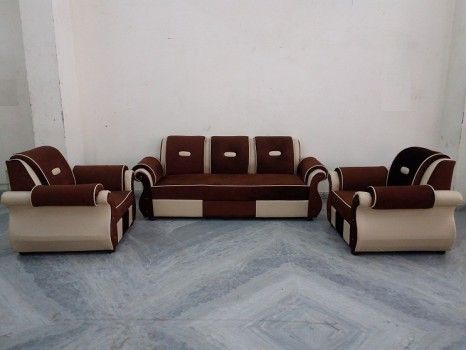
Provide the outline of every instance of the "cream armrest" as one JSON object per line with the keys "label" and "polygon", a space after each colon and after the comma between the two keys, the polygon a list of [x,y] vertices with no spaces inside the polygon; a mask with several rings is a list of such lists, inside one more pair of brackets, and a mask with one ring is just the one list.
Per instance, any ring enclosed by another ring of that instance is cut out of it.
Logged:
{"label": "cream armrest", "polygon": [[9,191],[2,194],[0,202],[7,207],[14,206],[31,206],[32,208],[31,195],[31,191]]}
{"label": "cream armrest", "polygon": [[340,183],[338,173],[334,170],[328,172],[329,182],[330,188],[331,186],[330,191],[336,191],[340,190]]}
{"label": "cream armrest", "polygon": [[434,190],[435,198],[435,202],[434,206],[438,207],[439,206],[458,206],[464,203],[463,199],[462,194],[456,191],[448,190],[436,190],[435,192]]}
{"label": "cream armrest", "polygon": [[110,192],[111,191],[105,190],[103,190],[99,192],[96,198],[96,204],[99,205],[104,204],[108,204],[108,196]]}
{"label": "cream armrest", "polygon": [[133,168],[136,180],[141,181],[145,187],[149,186],[150,187],[154,186],[163,176],[163,168],[159,160],[154,157],[149,156],[144,158],[136,164]]}
{"label": "cream armrest", "polygon": [[132,170],[126,170],[124,173],[124,190],[127,191],[132,191],[133,189],[134,171]]}

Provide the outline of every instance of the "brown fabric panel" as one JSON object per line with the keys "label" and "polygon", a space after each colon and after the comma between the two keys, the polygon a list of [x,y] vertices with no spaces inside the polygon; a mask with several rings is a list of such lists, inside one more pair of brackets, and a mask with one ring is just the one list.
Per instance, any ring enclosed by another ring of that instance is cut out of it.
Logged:
{"label": "brown fabric panel", "polygon": [[248,185],[300,185],[305,186],[304,182],[296,175],[282,174],[186,174],[182,175],[172,175],[166,176],[157,184],[158,186],[173,185],[216,185],[220,186],[224,185],[226,186],[241,185],[245,186]]}
{"label": "brown fabric panel", "polygon": [[[204,148],[205,136],[168,136],[166,140],[166,175],[177,174],[189,174],[204,173]],[[179,151],[186,151],[191,153],[191,155],[187,157],[180,156]]]}
{"label": "brown fabric panel", "polygon": [[19,160],[7,160],[6,163],[10,185],[11,191],[30,191],[36,185],[32,179],[25,168],[20,162]]}
{"label": "brown fabric panel", "polygon": [[434,170],[429,180],[428,179],[428,184],[432,186],[436,190],[450,190],[451,188],[453,173],[456,162],[452,160],[443,161],[438,164]]}
{"label": "brown fabric panel", "polygon": [[[133,167],[133,171],[135,171],[139,169],[144,169],[148,171],[151,175],[153,183],[155,184],[159,179],[163,177],[163,168],[160,162],[157,158],[148,156],[139,161],[138,164]],[[140,180],[139,178],[139,174],[137,177],[139,181]]]}
{"label": "brown fabric panel", "polygon": [[[248,172],[249,158],[249,138],[246,136],[213,136],[211,139],[211,173],[222,173],[235,174],[242,173],[246,174]],[[226,157],[224,152],[236,152],[236,157]]]}
{"label": "brown fabric panel", "polygon": [[243,218],[248,218],[255,217],[256,213],[256,205],[255,201],[203,201],[203,217],[213,217],[230,218],[234,217]]}
{"label": "brown fabric panel", "polygon": [[387,177],[387,171],[386,167],[382,166],[375,166],[371,167],[340,167],[335,169],[339,177],[340,183],[340,187],[342,190],[355,191],[361,191],[366,190],[368,186],[385,186]]}
{"label": "brown fabric panel", "polygon": [[432,208],[435,203],[435,196],[434,191],[431,186],[425,185],[415,185],[413,186],[400,186],[378,187],[369,187],[368,190],[372,197],[372,207],[375,209],[423,209]]}
{"label": "brown fabric panel", "polygon": [[99,192],[105,188],[100,184],[95,183],[93,184],[69,185],[41,185],[34,187],[31,193],[31,202],[34,207],[45,206],[95,206],[96,202],[95,201]]}
{"label": "brown fabric panel", "polygon": [[108,196],[108,202],[112,209],[112,215],[119,219],[126,213],[131,205],[133,205],[135,198],[133,193],[129,191],[111,191]]}
{"label": "brown fabric panel", "polygon": [[[260,174],[268,173],[277,174],[294,174],[294,158],[293,141],[291,137],[285,136],[257,136],[255,139],[257,163],[257,173]],[[281,151],[281,156],[270,156],[268,153],[272,151]]]}
{"label": "brown fabric panel", "polygon": [[352,210],[351,208],[353,197],[356,191],[331,191],[331,197],[329,196],[331,204],[342,217],[350,223],[352,216]]}
{"label": "brown fabric panel", "polygon": [[327,170],[322,164],[322,163],[315,158],[313,157],[307,157],[303,159],[302,159],[298,165],[297,170],[297,175],[302,179],[304,183],[307,183],[307,180],[311,172],[319,169],[325,171],[327,174]]}
{"label": "brown fabric panel", "polygon": [[242,186],[204,186],[158,186],[152,187],[152,199],[187,199],[218,200],[227,199],[233,201],[275,200],[307,200],[309,195],[309,187],[305,186],[288,186],[284,185],[278,186],[250,186],[246,187]]}
{"label": "brown fabric panel", "polygon": [[[40,179],[42,184],[59,185],[71,185],[75,184],[75,180],[69,164],[60,152],[60,151],[53,147],[49,146],[42,146],[29,150],[15,154],[9,159],[20,159],[27,163],[34,171]],[[60,168],[60,173],[55,175],[51,171],[57,168]]]}
{"label": "brown fabric panel", "polygon": [[[420,147],[410,147],[403,150],[397,155],[392,163],[388,174],[387,185],[390,186],[397,186],[418,185],[427,167],[435,161],[441,158],[448,158],[447,156],[436,151]],[[404,175],[401,171],[402,166],[409,169],[409,173]]]}
{"label": "brown fabric panel", "polygon": [[102,183],[106,190],[115,191],[120,191],[124,190],[124,172],[129,168],[124,165],[92,165],[84,166],[80,165],[73,168],[73,172],[75,176],[77,184]]}
{"label": "brown fabric panel", "polygon": [[308,213],[308,217],[312,218],[317,216],[320,212],[322,208],[322,199],[320,194],[318,191],[318,184],[326,178],[326,174],[320,173],[313,178],[309,187],[309,194]]}

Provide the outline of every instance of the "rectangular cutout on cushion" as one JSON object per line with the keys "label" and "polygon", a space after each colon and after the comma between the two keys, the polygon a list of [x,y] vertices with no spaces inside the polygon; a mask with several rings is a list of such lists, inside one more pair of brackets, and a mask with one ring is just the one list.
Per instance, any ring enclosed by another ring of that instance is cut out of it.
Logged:
{"label": "rectangular cutout on cushion", "polygon": [[236,152],[224,152],[224,156],[227,157],[231,158],[236,157]]}
{"label": "rectangular cutout on cushion", "polygon": [[187,157],[191,156],[191,152],[187,151],[179,151],[179,156],[183,157]]}

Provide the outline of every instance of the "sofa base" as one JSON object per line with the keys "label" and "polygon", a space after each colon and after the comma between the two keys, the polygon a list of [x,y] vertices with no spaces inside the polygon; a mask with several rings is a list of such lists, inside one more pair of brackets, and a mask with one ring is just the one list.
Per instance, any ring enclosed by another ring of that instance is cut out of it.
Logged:
{"label": "sofa base", "polygon": [[308,218],[308,210],[309,200],[272,200],[264,201],[260,200],[256,201],[210,201],[196,200],[174,199],[155,199],[152,201],[153,207],[153,217],[200,217],[223,218]]}

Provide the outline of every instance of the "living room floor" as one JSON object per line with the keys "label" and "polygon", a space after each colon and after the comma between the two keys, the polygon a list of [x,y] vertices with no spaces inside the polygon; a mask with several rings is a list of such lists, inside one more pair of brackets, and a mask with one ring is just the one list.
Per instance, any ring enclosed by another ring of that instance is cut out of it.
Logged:
{"label": "living room floor", "polygon": [[351,255],[345,243],[328,224],[323,214],[314,221],[298,220],[137,220],[114,253],[16,254],[10,250],[7,237],[8,216],[5,207],[0,208],[0,348],[63,349],[121,349],[159,348],[182,349],[387,349],[466,348],[466,210],[457,212],[458,238],[452,251],[444,255],[415,253]]}

